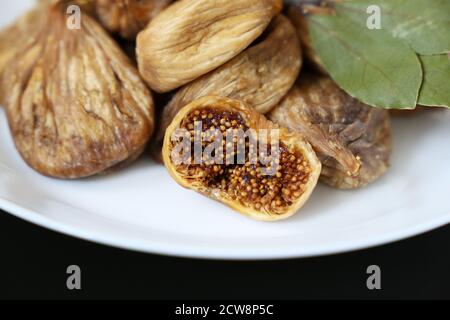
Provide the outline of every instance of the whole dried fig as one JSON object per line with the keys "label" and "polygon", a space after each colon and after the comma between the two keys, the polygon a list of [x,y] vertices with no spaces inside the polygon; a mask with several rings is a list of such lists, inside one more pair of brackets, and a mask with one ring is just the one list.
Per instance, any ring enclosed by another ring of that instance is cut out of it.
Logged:
{"label": "whole dried fig", "polygon": [[150,93],[126,56],[98,23],[86,14],[82,14],[80,29],[71,30],[66,24],[66,1],[53,1],[32,25],[27,26],[28,34],[24,41],[17,44],[14,58],[9,60],[3,71],[0,85],[8,94],[6,106],[8,121],[17,149],[28,164],[42,174],[60,178],[79,178],[94,175],[135,157],[143,148],[151,136],[154,124],[153,101]]}
{"label": "whole dried fig", "polygon": [[287,128],[303,135],[312,145],[323,165],[321,180],[334,187],[345,189],[357,188],[364,186],[378,178],[387,170],[391,151],[391,131],[389,114],[387,110],[371,107],[360,102],[348,95],[337,86],[329,77],[310,74],[304,74],[283,100],[269,115],[269,119]]}
{"label": "whole dried fig", "polygon": [[[183,108],[168,127],[164,141],[163,155],[164,163],[172,177],[182,186],[221,202],[241,213],[259,220],[272,221],[288,218],[300,209],[307,200],[315,187],[320,175],[321,165],[312,148],[299,134],[289,132],[285,129],[279,129],[262,115],[239,100],[213,96],[208,96],[196,100]],[[267,149],[271,150],[271,160],[267,162],[268,154]],[[273,130],[277,130],[278,139],[272,135]],[[180,145],[187,149],[186,153],[180,151]],[[260,134],[265,130],[272,132],[265,135]],[[265,147],[260,146],[262,141],[266,143]]]}
{"label": "whole dried fig", "polygon": [[[3,77],[4,69],[12,59],[14,59],[18,51],[23,44],[32,41],[29,36],[33,35],[33,28],[42,18],[44,8],[43,4],[38,6],[21,17],[12,25],[0,31],[0,79]],[[7,93],[1,85],[0,87],[0,105],[4,106],[7,102]]]}
{"label": "whole dried fig", "polygon": [[[299,6],[291,5],[288,8],[288,16],[295,28],[301,44],[305,56],[305,60],[317,71],[319,71],[324,74],[328,74],[320,58],[317,53],[313,47],[309,31],[308,23],[306,19],[307,10],[303,11]],[[310,10],[321,10],[321,8],[313,6]]]}
{"label": "whole dried fig", "polygon": [[123,38],[130,39],[134,39],[139,32],[155,17],[173,1],[171,0],[94,0],[96,13],[103,26],[110,32],[120,34]]}
{"label": "whole dried fig", "polygon": [[156,157],[159,158],[166,129],[180,109],[189,103],[201,97],[209,95],[216,95],[241,100],[261,113],[265,113],[271,110],[284,96],[292,86],[298,76],[302,62],[301,53],[294,29],[286,17],[278,15],[269,26],[266,35],[260,42],[249,48],[222,66],[186,85],[177,92],[168,105],[164,108],[159,129],[152,146]]}
{"label": "whole dried fig", "polygon": [[151,88],[158,92],[168,92],[181,86],[220,66],[237,55],[250,45],[256,38],[260,36],[269,24],[272,18],[282,10],[282,0],[218,0],[214,1],[194,0],[180,0],[170,6],[149,23],[147,27],[137,36],[137,54],[139,69],[141,74]]}

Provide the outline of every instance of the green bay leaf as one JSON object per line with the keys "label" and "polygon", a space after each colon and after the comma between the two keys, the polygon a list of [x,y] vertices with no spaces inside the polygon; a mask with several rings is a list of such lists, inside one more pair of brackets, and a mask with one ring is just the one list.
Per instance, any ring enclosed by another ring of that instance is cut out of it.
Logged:
{"label": "green bay leaf", "polygon": [[444,55],[424,56],[420,56],[424,71],[424,80],[420,94],[419,101],[419,105],[430,106],[450,107],[450,56],[445,54]]}
{"label": "green bay leaf", "polygon": [[347,0],[337,5],[338,9],[341,13],[345,11],[346,16],[366,21],[369,16],[367,12],[367,8],[372,5],[376,5],[380,7],[381,11],[381,27],[393,36],[406,42],[419,54],[424,55],[440,54],[450,52],[450,0]]}
{"label": "green bay leaf", "polygon": [[366,25],[366,19],[355,19],[337,7],[337,15],[310,15],[308,19],[312,43],[325,67],[337,84],[352,96],[370,105],[384,108],[413,109],[416,105],[422,81],[422,68],[419,59],[415,53],[408,45],[394,38],[384,30],[369,30]]}

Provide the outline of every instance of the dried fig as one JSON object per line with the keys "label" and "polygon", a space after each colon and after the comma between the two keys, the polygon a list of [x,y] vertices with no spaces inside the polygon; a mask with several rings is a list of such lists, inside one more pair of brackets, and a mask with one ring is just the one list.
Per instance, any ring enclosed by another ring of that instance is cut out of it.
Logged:
{"label": "dried fig", "polygon": [[139,32],[155,17],[173,1],[171,0],[94,0],[96,13],[99,19],[108,31],[120,34],[123,38],[130,39],[134,39]]}
{"label": "dried fig", "polygon": [[[13,24],[0,32],[0,79],[3,77],[4,69],[12,59],[14,59],[21,45],[33,40],[30,37],[34,27],[42,17],[43,6],[40,5],[35,8],[21,17]],[[3,87],[0,84],[0,105],[4,106],[7,102],[7,92],[5,92]]]}
{"label": "dried fig", "polygon": [[[288,218],[302,207],[315,187],[320,175],[321,165],[311,146],[298,134],[289,132],[285,129],[279,129],[262,115],[239,100],[213,96],[207,96],[194,101],[183,108],[177,115],[167,130],[164,142],[163,155],[164,162],[170,174],[180,185],[223,203],[243,214],[259,220],[272,221]],[[272,135],[275,130],[278,137]],[[267,130],[267,135],[261,134]],[[271,154],[269,158],[268,148]]]}
{"label": "dried fig", "polygon": [[82,15],[80,29],[71,30],[66,24],[66,1],[54,1],[33,24],[26,27],[29,33],[23,42],[19,43],[15,55],[4,68],[1,80],[1,86],[8,95],[6,107],[9,125],[17,148],[26,162],[42,174],[60,178],[82,178],[102,172],[134,157],[142,150],[152,134],[154,117],[152,97],[136,70],[125,55],[99,24],[86,14]]}
{"label": "dried fig", "polygon": [[269,115],[269,119],[287,128],[300,133],[310,142],[322,163],[323,167],[321,180],[334,187],[345,189],[357,188],[364,186],[378,178],[387,170],[391,151],[391,130],[388,110],[371,107],[360,102],[346,94],[328,77],[324,76],[304,74],[283,100]]}
{"label": "dried fig", "polygon": [[[328,74],[320,58],[317,53],[313,47],[310,35],[309,30],[308,24],[305,16],[308,12],[307,10],[303,11],[300,7],[292,5],[288,7],[288,16],[295,28],[301,44],[305,56],[305,60],[316,70],[324,74]],[[321,10],[321,8],[313,6],[310,10]]]}
{"label": "dried fig", "polygon": [[262,41],[249,48],[219,68],[186,85],[177,92],[168,105],[164,108],[161,119],[161,123],[156,138],[153,142],[153,146],[156,157],[159,158],[166,129],[180,109],[189,103],[203,96],[212,95],[222,96],[241,100],[261,113],[265,113],[271,110],[282,98],[292,86],[298,76],[302,62],[301,53],[294,29],[286,17],[278,15],[269,26],[267,33]]}
{"label": "dried fig", "polygon": [[142,75],[151,88],[158,92],[167,92],[177,88],[215,69],[239,54],[263,33],[273,17],[282,10],[282,0],[219,0],[215,1],[193,0],[181,0],[174,3],[155,18],[149,24],[137,37],[137,53],[139,69]]}
{"label": "dried fig", "polygon": [[422,106],[418,105],[415,109],[390,109],[389,111],[392,116],[406,117],[413,116],[420,114],[425,111],[431,110],[432,107],[427,106],[427,107]]}

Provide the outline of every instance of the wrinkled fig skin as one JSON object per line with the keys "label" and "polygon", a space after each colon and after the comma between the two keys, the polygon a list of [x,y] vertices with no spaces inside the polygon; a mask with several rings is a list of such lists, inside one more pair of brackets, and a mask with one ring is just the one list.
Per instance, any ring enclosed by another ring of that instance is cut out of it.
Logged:
{"label": "wrinkled fig skin", "polygon": [[[39,6],[18,19],[17,22],[1,31],[0,32],[0,80],[3,76],[4,70],[12,58],[15,57],[21,44],[27,41],[34,28],[33,27],[38,21],[42,14],[43,6]],[[7,102],[7,92],[5,92],[3,86],[0,86],[0,105],[5,106]]]}
{"label": "wrinkled fig skin", "polygon": [[95,4],[96,15],[102,24],[109,32],[120,34],[120,36],[126,39],[135,39],[136,35],[155,17],[173,1],[171,0],[94,0]]}
{"label": "wrinkled fig skin", "polygon": [[357,101],[338,88],[334,82],[326,76],[310,75],[305,74],[300,77],[299,83],[295,85],[283,100],[269,115],[269,119],[291,130],[301,133],[311,144],[317,153],[322,163],[323,167],[321,180],[334,187],[342,189],[351,189],[365,186],[385,173],[388,168],[391,151],[391,131],[389,114],[387,110],[371,107]]}
{"label": "wrinkled fig skin", "polygon": [[432,107],[424,107],[419,105],[414,109],[390,109],[389,111],[392,116],[401,117],[406,117],[415,116],[421,114],[422,112],[432,110]]}
{"label": "wrinkled fig skin", "polygon": [[308,24],[305,16],[302,11],[298,6],[290,5],[288,8],[288,16],[295,28],[305,56],[305,60],[316,70],[324,74],[328,74],[319,57],[312,45],[312,42],[310,37]]}
{"label": "wrinkled fig skin", "polygon": [[163,138],[167,127],[181,108],[194,100],[207,95],[216,95],[241,100],[261,113],[267,113],[279,102],[292,86],[298,76],[302,62],[300,48],[293,27],[286,17],[279,14],[270,25],[267,31],[267,36],[259,43],[249,48],[224,65],[188,84],[179,90],[167,106],[163,110],[160,127],[156,137],[152,143],[155,158],[160,158]]}
{"label": "wrinkled fig skin", "polygon": [[8,94],[6,109],[10,128],[17,148],[26,162],[40,173],[53,177],[70,179],[86,177],[100,173],[134,157],[141,151],[151,136],[154,124],[153,105],[151,94],[128,59],[97,22],[87,15],[83,15],[81,30],[71,30],[66,27],[66,14],[64,5],[57,3],[45,9],[48,10],[30,30],[32,31],[18,49],[14,59],[10,60],[4,70],[1,85]]}
{"label": "wrinkled fig skin", "polygon": [[217,0],[213,1],[197,0],[180,0],[171,5],[154,19],[150,23],[137,37],[137,54],[140,73],[152,89],[158,92],[167,92],[182,86],[215,69],[239,54],[263,33],[273,17],[282,10],[282,0]]}
{"label": "wrinkled fig skin", "polygon": [[[298,134],[289,132],[285,129],[280,129],[279,136],[280,140],[279,145],[280,156],[277,169],[277,174],[269,175],[262,175],[260,161],[256,164],[250,164],[247,159],[247,164],[226,164],[226,160],[221,164],[197,164],[193,162],[189,164],[175,164],[172,160],[172,153],[178,141],[173,142],[173,133],[180,128],[188,128],[197,117],[202,120],[203,130],[207,130],[212,126],[216,125],[223,132],[240,127],[244,132],[249,128],[256,130],[277,128],[273,123],[269,121],[262,115],[241,101],[215,96],[207,96],[194,101],[181,110],[170,125],[167,130],[164,142],[163,157],[166,168],[177,183],[184,187],[195,191],[220,202],[245,215],[258,220],[271,221],[285,219],[296,213],[305,203],[314,189],[320,176],[321,164],[310,145]],[[222,159],[229,159],[225,152]]]}

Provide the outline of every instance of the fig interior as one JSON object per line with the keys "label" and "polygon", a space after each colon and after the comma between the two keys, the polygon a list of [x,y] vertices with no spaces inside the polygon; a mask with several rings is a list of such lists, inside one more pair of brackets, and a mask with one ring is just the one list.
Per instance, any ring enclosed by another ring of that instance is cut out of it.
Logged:
{"label": "fig interior", "polygon": [[[239,129],[246,133],[250,129],[246,122],[239,112],[226,110],[217,110],[211,107],[202,107],[194,110],[187,114],[181,122],[180,126],[190,139],[190,150],[195,150],[195,137],[201,127],[201,161],[199,161],[190,153],[185,161],[176,166],[176,170],[184,179],[192,181],[200,191],[211,193],[219,191],[221,196],[227,197],[233,201],[238,201],[241,205],[260,211],[282,214],[301,197],[305,190],[311,171],[310,165],[300,150],[290,150],[282,141],[278,141],[276,156],[273,161],[268,162],[268,153],[273,152],[269,134],[268,136],[265,151],[256,152],[259,156],[257,161],[251,161],[255,154],[254,145],[251,141],[251,135],[246,135],[242,138],[234,134],[231,146],[226,134]],[[211,144],[222,147],[209,152]],[[175,149],[177,142],[176,138],[171,145],[171,150]],[[238,155],[244,151],[244,155],[239,162]],[[238,146],[246,146],[242,149]],[[263,163],[262,158],[266,158]],[[215,153],[219,150],[219,154]]]}

